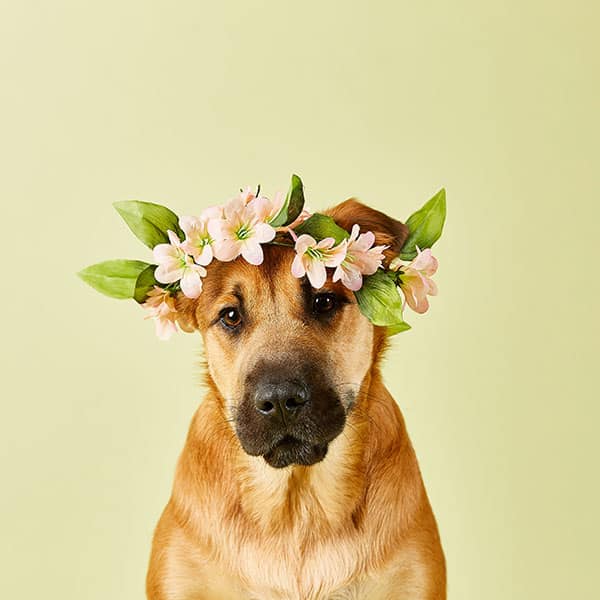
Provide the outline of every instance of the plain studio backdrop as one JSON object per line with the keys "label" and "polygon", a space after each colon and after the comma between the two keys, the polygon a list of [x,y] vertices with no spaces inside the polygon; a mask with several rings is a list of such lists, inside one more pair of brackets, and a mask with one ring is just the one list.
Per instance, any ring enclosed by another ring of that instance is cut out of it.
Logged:
{"label": "plain studio backdrop", "polygon": [[406,418],[440,528],[448,564],[450,599],[477,600],[593,598],[597,596],[599,482],[598,477],[598,233],[599,229],[598,4],[590,1],[416,2],[191,2],[26,0],[0,7],[0,189],[2,236],[2,355],[0,441],[0,597],[15,599],[141,599],[153,527],[169,496],[175,464],[193,413],[203,396],[199,381],[200,336],[185,335],[160,343],[136,303],[104,298],[74,276],[81,267],[110,258],[151,258],[110,205],[116,200],[137,199],[164,203],[183,215],[229,199],[239,187],[261,183],[267,194],[286,189],[292,171],[302,175],[310,208],[319,209],[354,196],[403,220],[443,185],[449,197],[445,234],[437,245],[439,293],[426,316],[405,314],[413,329],[394,338],[383,373]]}

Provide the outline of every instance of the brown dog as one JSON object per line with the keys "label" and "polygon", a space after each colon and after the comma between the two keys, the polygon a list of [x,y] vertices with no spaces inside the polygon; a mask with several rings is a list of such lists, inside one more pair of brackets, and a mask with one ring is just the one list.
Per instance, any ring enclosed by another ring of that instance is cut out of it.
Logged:
{"label": "brown dog", "polygon": [[[196,300],[178,297],[182,328],[201,331],[206,354],[208,394],[194,417],[177,469],[172,496],[156,528],[147,582],[149,600],[261,600],[380,599],[441,600],[446,598],[445,565],[436,525],[400,410],[383,384],[378,364],[386,345],[386,334],[361,315],[352,293],[329,280],[320,291],[291,276],[292,249],[268,245],[260,268],[241,261],[211,264],[202,295]],[[351,199],[329,211],[339,225],[350,231],[354,222],[376,234],[376,243],[390,246],[388,260],[398,251],[407,235],[406,226]]]}

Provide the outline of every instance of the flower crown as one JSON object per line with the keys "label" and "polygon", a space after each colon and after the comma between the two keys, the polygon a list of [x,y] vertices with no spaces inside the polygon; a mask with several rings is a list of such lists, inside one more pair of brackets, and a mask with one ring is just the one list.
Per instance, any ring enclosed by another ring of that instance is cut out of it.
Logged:
{"label": "flower crown", "polygon": [[441,190],[405,222],[409,233],[399,254],[385,268],[383,252],[388,246],[375,245],[375,235],[372,231],[361,232],[358,223],[349,232],[337,225],[330,216],[306,211],[302,180],[293,174],[288,194],[277,193],[272,200],[261,193],[260,186],[255,193],[248,188],[227,203],[206,209],[199,217],[187,216],[178,217],[165,206],[139,201],[116,202],[114,206],[134,234],[153,251],[154,264],[133,260],[110,260],[93,265],[78,273],[82,279],[97,290],[111,297],[122,299],[133,298],[144,307],[155,322],[158,338],[167,339],[178,330],[178,315],[175,300],[178,291],[192,299],[202,294],[202,281],[212,260],[231,261],[239,257],[253,265],[261,265],[264,259],[262,244],[275,244],[293,247],[296,254],[290,269],[296,279],[306,276],[313,288],[320,289],[326,282],[328,269],[333,270],[332,279],[354,292],[360,310],[374,325],[386,327],[389,336],[411,328],[402,318],[405,303],[417,313],[425,313],[429,307],[427,296],[437,294],[437,287],[431,278],[439,264],[429,249],[441,235],[446,215],[445,189]]}

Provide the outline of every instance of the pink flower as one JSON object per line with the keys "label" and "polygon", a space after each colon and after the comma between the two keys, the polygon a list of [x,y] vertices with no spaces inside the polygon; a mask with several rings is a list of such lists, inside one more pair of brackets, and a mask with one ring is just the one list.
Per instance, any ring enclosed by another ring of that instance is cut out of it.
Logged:
{"label": "pink flower", "polygon": [[240,255],[250,264],[259,265],[263,262],[264,257],[261,244],[272,241],[276,234],[275,229],[268,224],[260,220],[250,204],[245,204],[243,199],[237,197],[224,207],[224,218],[208,220],[208,232],[214,240],[214,254],[217,259],[223,261],[232,261]]}
{"label": "pink flower", "polygon": [[189,298],[196,298],[200,295],[202,288],[202,282],[201,278],[207,275],[206,269],[202,266],[195,263],[192,257],[185,252],[177,235],[171,231],[168,232],[170,244],[160,244],[155,247],[153,251],[154,259],[158,265],[155,271],[155,277],[157,281],[167,284],[180,281],[181,291]]}
{"label": "pink flower", "polygon": [[340,280],[344,286],[353,291],[357,291],[362,287],[363,279],[363,275],[370,275],[376,272],[381,265],[384,258],[383,251],[387,246],[378,246],[372,247],[375,241],[375,237],[373,233],[369,231],[359,235],[360,227],[356,223],[352,229],[350,237],[347,241],[347,252],[343,261],[336,269],[333,276],[333,282]]}
{"label": "pink flower", "polygon": [[285,195],[279,191],[272,200],[264,196],[259,196],[251,200],[248,205],[254,212],[257,218],[262,222],[269,223],[277,216],[283,205],[285,200]]}
{"label": "pink flower", "polygon": [[324,286],[327,276],[326,267],[338,267],[344,259],[346,252],[346,241],[334,247],[336,241],[332,238],[325,238],[317,243],[313,237],[307,234],[302,234],[297,239],[295,245],[296,256],[293,261],[291,271],[294,277],[300,278],[306,275],[314,288],[319,289]]}
{"label": "pink flower", "polygon": [[398,259],[394,259],[390,265],[390,269],[399,272],[399,284],[402,291],[409,306],[416,312],[421,314],[427,311],[429,307],[428,295],[437,295],[437,287],[435,283],[431,278],[437,270],[438,265],[438,261],[432,254],[429,248],[421,251],[417,248],[417,257],[411,262],[407,264]]}
{"label": "pink flower", "polygon": [[250,187],[249,186],[244,189],[245,190],[240,190],[240,192],[238,198],[244,205],[246,205],[250,202],[256,198],[256,195],[252,192]]}
{"label": "pink flower", "polygon": [[149,312],[147,318],[152,318],[155,322],[156,335],[162,340],[168,340],[177,330],[176,322],[177,314],[174,297],[166,290],[155,285],[154,288],[149,292],[146,300],[141,306]]}
{"label": "pink flower", "polygon": [[182,250],[193,257],[196,263],[205,266],[209,264],[212,260],[214,255],[213,248],[214,241],[208,231],[208,223],[211,218],[220,218],[223,210],[219,207],[211,207],[203,212],[200,217],[186,216],[180,217],[179,224],[186,236],[185,240],[181,245]]}

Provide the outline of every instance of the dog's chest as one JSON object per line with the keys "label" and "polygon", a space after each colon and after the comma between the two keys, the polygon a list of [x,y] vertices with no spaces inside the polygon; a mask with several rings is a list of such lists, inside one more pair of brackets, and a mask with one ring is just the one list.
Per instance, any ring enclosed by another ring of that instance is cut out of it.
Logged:
{"label": "dog's chest", "polygon": [[345,453],[335,453],[336,445],[346,443],[343,439],[333,444],[327,459],[305,471],[266,469],[260,461],[253,463],[254,470],[248,478],[242,501],[242,508],[231,520],[225,547],[221,546],[221,554],[229,569],[240,581],[243,594],[240,598],[256,598],[262,600],[347,600],[371,598],[371,593],[365,593],[373,554],[365,543],[365,532],[359,531],[352,518],[352,507],[358,504],[362,491],[350,478],[341,479],[340,474],[349,470]]}
{"label": "dog's chest", "polygon": [[362,555],[361,545],[353,534],[328,540],[318,539],[318,532],[307,525],[304,530],[283,536],[275,536],[257,541],[243,543],[238,546],[234,556],[230,556],[229,563],[237,573],[240,584],[240,599],[271,600],[355,600],[373,597],[374,587],[366,576],[367,557]]}
{"label": "dog's chest", "polygon": [[[216,569],[210,578],[210,570],[203,570],[203,593],[202,598],[208,600],[390,600],[389,587],[385,581],[373,577],[335,587],[331,587],[323,581],[314,586],[290,581],[286,584],[285,578],[281,578],[276,587],[271,587],[255,581],[251,583],[230,577],[223,578],[223,573],[220,569]],[[213,585],[206,585],[211,579]]]}

